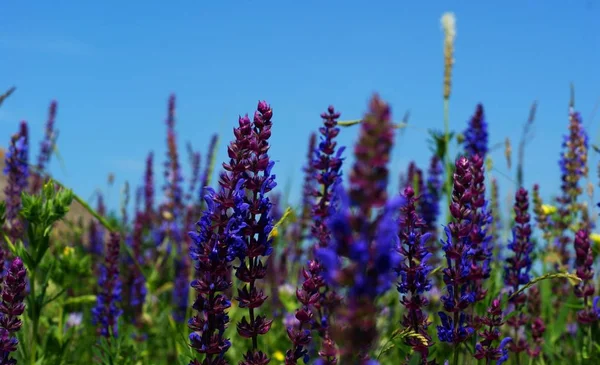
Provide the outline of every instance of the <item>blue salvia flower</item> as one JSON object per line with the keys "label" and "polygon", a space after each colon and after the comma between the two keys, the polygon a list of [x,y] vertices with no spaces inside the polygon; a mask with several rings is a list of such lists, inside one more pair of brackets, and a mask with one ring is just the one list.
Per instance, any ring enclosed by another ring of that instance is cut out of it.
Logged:
{"label": "blue salvia flower", "polygon": [[478,154],[484,161],[488,151],[488,126],[485,118],[482,104],[478,104],[475,113],[469,121],[467,129],[464,132],[464,146],[467,157],[471,157]]}
{"label": "blue salvia flower", "polygon": [[[332,239],[327,248],[318,248],[316,257],[324,268],[323,275],[328,284],[339,291],[347,290],[346,301],[336,312],[336,326],[340,326],[340,335],[344,344],[340,349],[340,364],[358,364],[363,365],[377,363],[369,357],[369,353],[377,338],[376,315],[378,310],[374,300],[389,289],[396,275],[393,269],[398,266],[398,257],[394,250],[398,241],[398,227],[394,217],[402,201],[401,197],[388,201],[386,190],[389,176],[388,167],[394,132],[389,106],[375,94],[370,103],[370,110],[362,122],[359,140],[355,147],[355,162],[350,177],[350,187],[347,195],[340,184],[336,184],[337,191],[333,203],[336,212],[330,217],[329,227]],[[347,261],[348,265],[342,265],[342,257]]]}
{"label": "blue salvia flower", "polygon": [[[472,290],[470,278],[472,263],[470,234],[472,230],[471,219],[471,204],[472,196],[471,187],[473,179],[469,161],[466,157],[460,157],[455,164],[456,169],[453,178],[453,186],[452,201],[450,205],[450,212],[454,220],[445,227],[446,240],[441,240],[442,248],[445,253],[447,267],[443,269],[443,280],[446,285],[446,294],[441,297],[444,312],[439,312],[442,323],[438,328],[438,337],[441,342],[448,342],[457,345],[465,341],[474,330],[467,322],[465,311],[475,300],[475,296]],[[451,314],[451,318],[447,313]]]}
{"label": "blue salvia flower", "polygon": [[28,133],[27,124],[23,121],[21,123],[19,132],[13,136],[10,146],[5,157],[5,163],[4,174],[7,175],[7,185],[4,190],[5,194],[6,208],[5,218],[7,226],[6,230],[10,239],[14,242],[23,236],[24,230],[24,222],[20,219],[19,214],[21,206],[21,193],[27,190],[28,185],[29,171],[28,163],[29,155]]}
{"label": "blue salvia flower", "polygon": [[93,324],[98,326],[98,334],[104,337],[118,337],[118,319],[122,313],[122,309],[120,307],[120,303],[122,299],[122,284],[119,275],[119,269],[120,237],[119,233],[111,233],[107,248],[105,263],[100,270],[100,275],[98,283],[100,290],[97,296],[96,306],[92,310]]}
{"label": "blue salvia flower", "polygon": [[427,359],[431,342],[427,329],[430,323],[426,313],[422,310],[430,303],[424,294],[430,290],[432,286],[429,276],[431,269],[427,261],[431,255],[426,245],[432,235],[426,231],[426,225],[424,221],[418,214],[416,204],[418,199],[412,187],[406,187],[403,192],[402,196],[406,200],[404,205],[401,209],[400,220],[399,245],[397,249],[400,255],[400,263],[396,270],[400,279],[396,288],[401,295],[400,301],[407,311],[402,318],[402,326],[423,336],[423,338],[407,337],[407,343],[417,352],[421,354],[422,364],[428,364]]}
{"label": "blue salvia flower", "polygon": [[49,108],[44,137],[41,143],[37,166],[36,168],[37,172],[33,177],[32,189],[30,190],[34,193],[37,193],[42,188],[43,182],[43,177],[48,164],[54,147],[55,146],[58,133],[54,128],[57,108],[57,101],[52,101]]}

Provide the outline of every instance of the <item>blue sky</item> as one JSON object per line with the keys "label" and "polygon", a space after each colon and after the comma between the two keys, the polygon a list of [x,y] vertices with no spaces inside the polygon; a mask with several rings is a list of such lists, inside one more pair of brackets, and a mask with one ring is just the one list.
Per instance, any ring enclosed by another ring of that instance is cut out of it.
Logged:
{"label": "blue sky", "polygon": [[[293,180],[293,200],[298,197],[308,135],[321,124],[319,115],[330,103],[342,112],[342,119],[358,119],[365,111],[369,97],[376,91],[391,104],[396,121],[409,109],[411,113],[410,128],[397,138],[392,164],[393,184],[397,185],[397,176],[411,159],[423,167],[429,158],[426,129],[442,127],[442,35],[439,18],[446,11],[453,11],[457,17],[456,60],[450,114],[452,128],[463,130],[478,101],[484,103],[493,145],[509,137],[515,146],[533,100],[539,101],[534,138],[527,148],[526,185],[540,182],[545,196],[559,188],[558,157],[562,135],[566,133],[570,81],[576,86],[576,106],[581,112],[593,142],[597,142],[599,116],[590,124],[590,118],[600,99],[600,34],[596,25],[600,15],[600,3],[593,1],[370,1],[181,1],[177,2],[104,0],[95,2],[8,2],[0,5],[0,89],[15,85],[19,88],[0,110],[0,140],[5,147],[21,119],[29,122],[36,155],[50,99],[59,101],[57,126],[60,131],[59,148],[66,166],[53,159],[50,171],[86,199],[98,188],[105,189],[108,172],[116,174],[116,183],[110,194],[110,205],[117,207],[119,190],[125,179],[136,186],[141,181],[145,155],[152,149],[161,163],[164,159],[166,102],[170,92],[177,94],[177,127],[182,155],[187,140],[204,154],[212,132],[221,134],[218,161],[226,159],[226,146],[239,114],[252,113],[259,99],[266,99],[274,108],[272,152],[281,189]],[[515,175],[507,170],[501,149],[493,153],[503,197],[512,183],[500,174]],[[356,140],[358,128],[344,130],[339,143],[349,146]]]}

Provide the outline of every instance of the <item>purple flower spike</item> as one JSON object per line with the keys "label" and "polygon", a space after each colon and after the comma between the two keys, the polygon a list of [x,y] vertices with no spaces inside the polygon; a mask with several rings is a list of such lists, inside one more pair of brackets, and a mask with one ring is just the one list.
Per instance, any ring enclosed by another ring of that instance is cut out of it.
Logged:
{"label": "purple flower spike", "polygon": [[472,188],[473,177],[469,159],[462,157],[455,162],[455,168],[452,201],[450,205],[450,212],[454,220],[445,227],[446,240],[441,240],[447,263],[447,267],[443,269],[443,280],[446,285],[447,293],[441,297],[444,310],[452,315],[452,318],[443,312],[439,313],[443,324],[438,327],[438,337],[441,342],[448,342],[457,345],[465,341],[475,330],[467,324],[467,318],[464,310],[475,301],[475,293],[473,293],[470,279],[472,264],[471,239],[472,225],[471,221],[473,213],[471,205],[473,195]]}
{"label": "purple flower spike", "polygon": [[97,301],[96,306],[92,309],[93,323],[98,326],[98,334],[107,338],[112,337],[118,337],[118,319],[122,312],[120,306],[122,290],[122,284],[119,275],[119,257],[121,236],[117,233],[111,233],[107,248],[105,263],[100,270],[100,277],[98,283],[100,291],[97,296]]}
{"label": "purple flower spike", "polygon": [[24,299],[26,295],[27,285],[27,273],[19,256],[13,260],[6,275],[3,279],[2,288],[2,300],[0,304],[0,364],[16,364],[16,360],[10,358],[10,353],[16,351],[18,343],[15,333],[20,330],[22,323],[19,317],[22,315],[25,309]]}
{"label": "purple flower spike", "polygon": [[41,143],[38,158],[37,170],[33,177],[33,181],[31,191],[36,194],[42,188],[44,175],[45,175],[47,166],[50,161],[51,154],[56,142],[58,132],[54,129],[57,107],[57,101],[52,101],[49,107],[44,138]]}
{"label": "purple flower spike", "polygon": [[464,133],[465,143],[465,151],[468,157],[478,155],[484,160],[488,151],[488,127],[484,115],[484,110],[482,104],[478,104],[476,108],[475,113],[470,120],[467,128]]}
{"label": "purple flower spike", "polygon": [[5,157],[5,163],[4,174],[7,175],[7,185],[4,190],[5,194],[6,208],[6,230],[9,237],[13,242],[23,236],[24,230],[24,223],[18,215],[21,207],[21,193],[27,190],[28,185],[29,171],[28,163],[29,161],[29,149],[27,124],[23,121],[21,123],[19,132],[12,137],[11,143]]}
{"label": "purple flower spike", "polygon": [[397,249],[401,258],[400,264],[396,269],[400,278],[397,288],[401,296],[400,301],[407,311],[402,320],[402,325],[406,328],[420,334],[423,338],[408,337],[407,341],[414,351],[421,353],[422,364],[430,364],[427,360],[431,344],[431,338],[428,333],[427,329],[430,323],[423,309],[428,306],[429,300],[423,295],[433,287],[428,276],[432,268],[428,265],[428,259],[431,255],[428,251],[427,243],[430,238],[430,234],[425,232],[426,226],[424,221],[418,214],[416,210],[416,204],[418,200],[412,187],[404,188],[403,196],[407,201],[401,209],[400,222],[400,244]]}
{"label": "purple flower spike", "polygon": [[[474,356],[477,360],[485,359],[487,364],[491,364],[491,361],[496,361],[496,365],[500,365],[508,360],[508,349],[507,345],[512,341],[512,338],[506,337],[500,340],[501,334],[500,330],[504,322],[502,316],[502,309],[500,305],[500,299],[497,298],[492,300],[490,307],[488,308],[486,316],[478,319],[486,328],[479,333],[483,340],[476,344]],[[493,343],[500,341],[497,347]]]}
{"label": "purple flower spike", "polygon": [[580,324],[590,325],[600,319],[598,308],[598,298],[595,299],[593,304],[591,303],[595,292],[595,285],[593,280],[594,274],[593,266],[594,262],[594,257],[590,242],[588,230],[581,230],[576,233],[574,243],[576,258],[575,262],[576,268],[576,274],[583,281],[574,287],[574,292],[577,297],[583,299],[585,307],[577,313],[577,319]]}

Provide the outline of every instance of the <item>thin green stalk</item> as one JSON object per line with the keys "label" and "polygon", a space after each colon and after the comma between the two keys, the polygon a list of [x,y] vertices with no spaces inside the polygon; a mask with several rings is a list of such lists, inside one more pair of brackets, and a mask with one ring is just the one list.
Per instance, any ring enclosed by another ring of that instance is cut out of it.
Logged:
{"label": "thin green stalk", "polygon": [[453,365],[459,365],[459,346],[455,346],[454,351]]}
{"label": "thin green stalk", "polygon": [[36,270],[32,270],[30,274],[30,294],[32,298],[32,302],[36,307],[32,308],[32,318],[33,330],[31,342],[30,347],[30,356],[31,354],[30,361],[31,365],[36,365],[36,352],[39,323],[38,309],[36,305],[35,285],[36,275]]}

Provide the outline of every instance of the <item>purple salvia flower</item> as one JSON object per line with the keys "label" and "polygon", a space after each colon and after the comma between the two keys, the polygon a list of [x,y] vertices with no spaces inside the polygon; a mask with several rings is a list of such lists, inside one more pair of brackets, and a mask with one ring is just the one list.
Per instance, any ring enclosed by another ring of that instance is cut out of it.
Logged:
{"label": "purple salvia flower", "polygon": [[501,246],[499,243],[500,237],[500,233],[502,230],[502,223],[501,212],[499,204],[499,191],[498,182],[496,178],[491,178],[490,197],[490,207],[492,218],[493,223],[491,224],[489,232],[491,237],[492,242],[495,244],[495,251],[499,258],[503,255]]}
{"label": "purple salvia flower", "polygon": [[576,235],[574,240],[574,244],[576,256],[575,260],[576,274],[582,281],[574,287],[574,292],[577,297],[583,299],[584,305],[584,309],[577,312],[577,319],[579,323],[589,325],[600,320],[600,315],[598,311],[597,304],[592,307],[592,299],[595,293],[594,274],[593,266],[594,264],[594,256],[592,250],[588,230],[579,230]]}
{"label": "purple salvia flower", "polygon": [[164,187],[169,206],[171,212],[175,217],[179,213],[183,206],[183,194],[181,184],[183,181],[177,148],[177,145],[175,129],[175,95],[171,95],[168,102],[168,113],[166,122],[167,126],[167,159],[165,163],[165,172],[166,184]]}
{"label": "purple salvia flower", "polygon": [[539,287],[533,286],[528,291],[528,297],[527,301],[528,313],[530,317],[529,329],[531,333],[531,337],[532,343],[530,343],[527,352],[533,359],[541,355],[541,347],[544,342],[544,334],[546,329],[544,321],[541,316],[541,312],[542,308],[541,303],[541,295]]}
{"label": "purple salvia flower", "polygon": [[[439,341],[457,345],[463,342],[473,333],[474,329],[467,324],[467,318],[465,311],[475,300],[475,296],[471,289],[470,277],[472,264],[470,234],[472,230],[472,212],[471,208],[472,194],[471,189],[473,177],[468,158],[462,157],[455,162],[455,171],[453,175],[453,185],[452,200],[450,204],[450,212],[453,219],[445,228],[446,240],[441,240],[442,248],[445,253],[447,267],[443,269],[443,280],[446,285],[447,293],[441,297],[445,312],[439,312],[442,325],[437,327]],[[451,317],[446,313],[451,313]]]}
{"label": "purple salvia flower", "polygon": [[431,342],[427,329],[430,323],[423,309],[428,306],[429,301],[424,294],[430,290],[432,286],[429,277],[431,270],[428,261],[431,254],[428,250],[427,243],[431,236],[426,230],[426,224],[417,212],[417,204],[418,200],[412,187],[404,188],[403,196],[406,201],[404,206],[400,210],[400,230],[399,235],[400,243],[397,249],[400,255],[400,263],[396,270],[399,276],[397,289],[401,296],[400,302],[407,309],[402,320],[402,326],[423,336],[423,338],[407,337],[407,344],[411,346],[414,351],[421,354],[421,364],[429,364],[427,359]]}
{"label": "purple salvia flower", "polygon": [[24,223],[19,216],[19,212],[21,208],[21,193],[27,190],[29,174],[28,161],[29,157],[28,131],[26,122],[21,122],[19,132],[12,137],[11,144],[5,157],[5,163],[4,174],[7,175],[7,185],[5,189],[6,212],[5,216],[6,220],[6,231],[10,239],[14,242],[23,236],[24,230]]}
{"label": "purple salvia flower", "polygon": [[48,118],[46,123],[45,134],[40,146],[40,151],[38,156],[37,173],[33,175],[32,192],[37,193],[42,188],[43,182],[43,175],[45,175],[47,166],[50,160],[51,155],[57,139],[57,132],[54,127],[57,109],[57,101],[52,101],[49,107]]}
{"label": "purple salvia flower", "polygon": [[144,180],[144,197],[145,215],[146,219],[152,220],[154,213],[154,196],[155,192],[154,189],[153,166],[153,154],[154,153],[150,152],[147,157],[146,162],[146,166]]}
{"label": "purple salvia flower", "polygon": [[408,166],[407,173],[400,180],[400,192],[402,193],[406,187],[412,187],[416,194],[420,195],[424,193],[425,189],[425,183],[423,177],[423,171],[418,167],[414,161],[411,161]]}
{"label": "purple salvia flower", "polygon": [[10,358],[10,353],[16,351],[18,343],[15,333],[20,330],[22,323],[19,317],[22,315],[25,309],[24,299],[26,295],[27,285],[27,273],[19,256],[13,260],[6,275],[2,281],[2,301],[0,304],[0,364],[5,365],[16,364],[16,360]]}
{"label": "purple salvia flower", "polygon": [[470,159],[470,163],[472,176],[471,193],[471,228],[470,239],[472,254],[472,265],[470,274],[473,284],[473,291],[476,302],[484,299],[487,293],[483,284],[490,276],[491,269],[490,264],[492,257],[491,236],[488,231],[493,223],[493,218],[491,212],[488,208],[488,202],[485,196],[486,191],[485,182],[484,160],[478,155],[473,155]]}
{"label": "purple salvia flower", "polygon": [[[135,324],[139,326],[141,323],[142,309],[147,293],[146,280],[138,265],[133,264],[130,268],[129,275],[130,300],[129,305],[132,311],[131,315]],[[144,261],[144,258],[142,250],[143,233],[145,217],[143,212],[138,212],[134,220],[131,244],[131,248],[133,256],[139,265],[143,265]]]}
{"label": "purple salvia flower", "polygon": [[107,338],[112,337],[118,337],[118,319],[122,312],[120,307],[122,287],[121,281],[119,275],[119,262],[120,244],[121,238],[119,234],[111,232],[106,252],[105,263],[100,270],[100,276],[98,284],[100,291],[97,296],[96,306],[92,309],[93,323],[98,326],[98,334]]}
{"label": "purple salvia flower", "polygon": [[[496,365],[500,365],[508,360],[508,348],[507,346],[513,339],[507,336],[500,341],[501,333],[500,329],[504,323],[502,316],[502,311],[500,299],[497,298],[492,300],[491,306],[487,309],[487,315],[477,320],[487,327],[481,331],[479,335],[483,338],[477,345],[476,343],[474,357],[479,360],[485,359],[487,364],[491,364],[492,361],[496,361]],[[495,347],[494,343],[499,341],[499,345]]]}
{"label": "purple salvia flower", "polygon": [[564,136],[563,149],[559,163],[561,170],[561,188],[562,194],[558,199],[558,213],[560,218],[556,223],[556,227],[560,234],[558,241],[559,247],[559,252],[563,265],[568,265],[570,258],[569,245],[571,238],[567,235],[567,231],[573,219],[573,212],[579,211],[576,206],[578,197],[582,194],[582,189],[578,182],[583,178],[587,177],[588,171],[587,163],[588,143],[588,136],[583,126],[580,115],[572,110],[570,111],[569,135]]}
{"label": "purple salvia flower", "polygon": [[[532,231],[530,224],[528,191],[521,187],[517,192],[515,198],[514,210],[515,214],[515,224],[513,228],[513,240],[508,245],[508,249],[514,254],[506,259],[507,264],[505,268],[504,281],[505,285],[509,288],[508,294],[511,295],[520,289],[522,285],[527,284],[531,278],[529,273],[532,265],[531,255],[533,250],[533,244],[531,238]],[[527,300],[527,296],[524,292],[509,300],[518,314],[508,319],[507,324],[514,329],[514,341],[510,345],[510,351],[517,353],[527,350],[528,346],[526,339],[519,336],[519,330],[529,322],[528,317],[520,310]]]}
{"label": "purple salvia flower", "polygon": [[443,180],[443,165],[441,160],[435,155],[431,157],[426,184],[420,200],[421,214],[424,221],[433,241],[437,241],[437,231],[438,229],[437,222],[440,212],[440,201],[442,194]]}
{"label": "purple salvia flower", "polygon": [[264,279],[266,275],[266,268],[260,257],[269,257],[272,252],[272,238],[268,237],[274,225],[270,215],[271,203],[267,195],[276,185],[275,176],[270,173],[275,162],[270,160],[268,153],[271,133],[273,111],[266,102],[260,101],[253,118],[251,133],[248,137],[248,149],[250,153],[246,171],[247,180],[242,180],[242,184],[246,192],[243,202],[249,206],[248,213],[246,217],[246,226],[243,231],[244,243],[237,255],[241,262],[235,273],[236,277],[244,283],[235,299],[239,302],[240,308],[248,308],[249,314],[249,320],[245,315],[237,325],[237,331],[240,336],[252,339],[252,347],[246,353],[239,365],[264,365],[270,360],[267,355],[258,349],[258,336],[266,334],[270,329],[272,322],[262,315],[255,315],[255,310],[261,306],[266,299],[265,293],[256,286],[257,282]]}
{"label": "purple salvia flower", "polygon": [[[375,299],[388,290],[395,275],[393,268],[397,267],[397,255],[393,254],[398,237],[397,225],[393,218],[401,202],[400,198],[387,202],[388,165],[394,135],[389,106],[375,94],[370,103],[370,111],[361,123],[361,134],[355,149],[355,161],[350,177],[350,187],[348,196],[338,184],[335,199],[336,209],[330,220],[329,227],[332,239],[327,248],[317,249],[317,258],[324,269],[323,275],[329,285],[335,288],[347,288],[346,303],[338,307],[336,314],[336,328],[332,329],[333,339],[337,341],[336,336],[340,337],[345,346],[340,349],[340,363],[358,364],[363,365],[373,363],[368,355],[377,337]],[[372,218],[376,208],[385,207],[377,219]],[[342,267],[342,257],[347,258],[350,264]]]}
{"label": "purple salvia flower", "polygon": [[[311,260],[308,265],[309,271],[303,270],[303,286],[297,290],[297,298],[302,304],[302,308],[295,313],[301,324],[299,329],[288,328],[288,336],[293,344],[293,348],[286,353],[286,365],[294,365],[302,357],[307,364],[308,356],[307,348],[310,343],[310,324],[318,330],[324,341],[320,353],[323,364],[337,364],[335,344],[329,335],[329,316],[340,299],[332,288],[327,287],[322,276],[322,267],[317,260]],[[313,189],[303,193],[316,198],[312,208],[312,235],[316,241],[314,248],[325,248],[329,245],[330,233],[327,223],[332,211],[332,201],[333,189],[341,182],[341,172],[343,147],[337,149],[337,144],[334,140],[339,133],[336,120],[341,116],[335,111],[334,107],[330,106],[326,113],[321,114],[324,124],[320,129],[321,139],[318,148],[314,149],[314,154],[310,167],[305,169],[306,174],[305,189]],[[310,147],[314,147],[315,142],[311,136]],[[311,203],[305,195],[304,204]]]}
{"label": "purple salvia flower", "polygon": [[468,158],[477,155],[478,155],[484,160],[488,151],[488,128],[487,123],[485,120],[484,112],[482,104],[478,104],[476,108],[475,113],[469,121],[467,129],[464,132],[464,138],[465,152]]}

